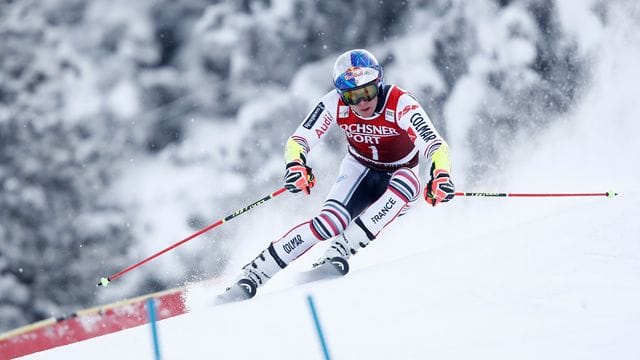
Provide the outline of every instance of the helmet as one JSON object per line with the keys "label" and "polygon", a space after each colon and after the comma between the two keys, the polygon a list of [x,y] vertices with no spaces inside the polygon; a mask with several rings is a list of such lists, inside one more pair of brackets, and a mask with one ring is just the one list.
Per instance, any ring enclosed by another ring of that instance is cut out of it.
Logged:
{"label": "helmet", "polygon": [[373,55],[369,52],[363,49],[354,49],[341,54],[336,60],[333,71],[333,79],[336,90],[341,94],[346,90],[357,88],[370,83],[374,83],[378,86],[382,85],[383,75],[383,71],[381,66]]}

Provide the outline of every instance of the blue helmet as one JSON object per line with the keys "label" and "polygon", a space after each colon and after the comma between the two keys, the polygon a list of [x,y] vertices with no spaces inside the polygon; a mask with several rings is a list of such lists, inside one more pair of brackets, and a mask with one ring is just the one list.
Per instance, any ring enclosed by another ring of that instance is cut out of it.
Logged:
{"label": "blue helmet", "polygon": [[354,89],[370,83],[374,83],[378,86],[382,85],[383,75],[383,71],[382,67],[371,53],[363,49],[354,49],[341,54],[337,59],[334,65],[333,76],[334,86],[341,95],[343,91]]}

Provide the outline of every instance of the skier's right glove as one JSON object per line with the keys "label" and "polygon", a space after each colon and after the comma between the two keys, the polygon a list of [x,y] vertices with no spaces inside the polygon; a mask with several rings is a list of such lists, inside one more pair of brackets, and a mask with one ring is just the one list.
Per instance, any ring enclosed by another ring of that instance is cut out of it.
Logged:
{"label": "skier's right glove", "polygon": [[302,191],[309,196],[311,188],[315,185],[316,180],[311,168],[305,164],[299,161],[294,161],[287,164],[284,179],[285,180],[284,185],[287,190],[293,193],[296,193]]}

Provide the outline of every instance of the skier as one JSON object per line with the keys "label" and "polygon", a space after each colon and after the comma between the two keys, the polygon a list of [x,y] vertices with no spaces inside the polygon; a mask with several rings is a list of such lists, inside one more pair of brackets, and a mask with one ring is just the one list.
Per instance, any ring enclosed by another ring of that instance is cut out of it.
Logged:
{"label": "skier", "polygon": [[383,228],[408,210],[411,204],[420,197],[421,187],[417,173],[421,155],[428,165],[430,178],[423,191],[423,198],[433,206],[453,199],[455,189],[450,177],[451,164],[448,146],[436,130],[425,111],[413,96],[397,86],[383,84],[383,69],[374,56],[366,50],[356,49],[345,52],[337,58],[333,70],[334,89],[323,96],[286,143],[284,156],[286,165],[284,180],[286,189],[294,193],[302,192],[308,195],[315,184],[315,179],[306,157],[316,144],[324,138],[331,125],[337,123],[347,138],[348,148],[335,183],[331,189],[318,216],[295,226],[280,238],[274,241],[252,261],[244,267],[232,288],[241,289],[243,299],[253,297],[259,287],[317,243],[333,239],[327,251],[313,266],[332,263],[343,275],[348,271],[348,259],[375,239]]}

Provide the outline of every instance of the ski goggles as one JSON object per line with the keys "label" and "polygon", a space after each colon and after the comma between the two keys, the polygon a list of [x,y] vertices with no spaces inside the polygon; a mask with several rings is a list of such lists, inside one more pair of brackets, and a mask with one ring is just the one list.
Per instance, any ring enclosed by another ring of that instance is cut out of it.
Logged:
{"label": "ski goggles", "polygon": [[377,95],[379,90],[377,83],[371,83],[354,89],[341,91],[342,100],[349,105],[356,105],[363,101],[370,101],[374,99]]}

